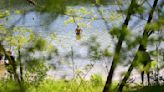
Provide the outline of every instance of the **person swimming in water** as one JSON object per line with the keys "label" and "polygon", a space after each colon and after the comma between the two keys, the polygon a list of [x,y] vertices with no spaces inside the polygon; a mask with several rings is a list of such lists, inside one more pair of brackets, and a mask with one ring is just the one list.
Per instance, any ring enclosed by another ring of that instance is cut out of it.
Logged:
{"label": "person swimming in water", "polygon": [[78,25],[77,26],[77,27],[75,31],[75,32],[77,36],[81,34],[81,30],[82,31]]}

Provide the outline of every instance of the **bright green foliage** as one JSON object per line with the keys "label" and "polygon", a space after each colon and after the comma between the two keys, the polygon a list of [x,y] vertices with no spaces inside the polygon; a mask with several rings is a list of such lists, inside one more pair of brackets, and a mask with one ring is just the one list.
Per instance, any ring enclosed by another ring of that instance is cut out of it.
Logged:
{"label": "bright green foliage", "polygon": [[159,20],[158,21],[159,27],[162,27],[159,29],[164,30],[164,15],[160,15],[162,16],[159,16]]}
{"label": "bright green foliage", "polygon": [[92,37],[89,42],[92,44],[89,44],[89,49],[88,47],[89,52],[88,50],[90,58],[94,61],[95,60],[100,60],[101,56],[100,49],[100,44],[96,41],[96,37]]}
{"label": "bright green foliage", "polygon": [[116,21],[114,20],[120,21],[118,20],[122,17],[121,14],[116,13],[118,12],[111,12],[109,15],[109,20],[112,21]]}
{"label": "bright green foliage", "polygon": [[[89,39],[87,44],[88,48],[88,55],[92,61],[101,60],[105,58],[108,58],[112,56],[112,52],[110,51],[109,50],[110,45],[105,48],[101,48],[101,46],[99,42],[98,42],[96,37],[92,36],[94,37],[92,37]],[[86,67],[92,67],[90,65]]]}
{"label": "bright green foliage", "polygon": [[5,39],[7,45],[14,46],[18,49],[18,48],[22,48],[22,46],[23,46],[29,42],[33,39],[33,35],[34,35],[32,31],[33,30],[30,30],[25,28],[19,27],[17,27],[13,29],[12,37],[11,35],[6,36]]}
{"label": "bright green foliage", "polygon": [[38,88],[30,87],[28,90],[28,92],[39,92],[37,91],[42,92],[101,92],[103,87],[104,86],[99,86],[95,87],[91,85],[93,84],[89,81],[87,81],[83,82],[83,85],[82,83],[80,87],[79,85],[80,85],[78,82],[72,80],[68,81],[60,80],[54,81],[56,80],[46,80],[42,82],[41,85],[40,84]]}
{"label": "bright green foliage", "polygon": [[[7,30],[4,25],[6,23],[3,22],[1,23],[0,24],[0,41],[4,39],[4,35],[5,37],[7,33]],[[6,17],[10,15],[9,11],[7,9],[6,11],[2,10],[1,12],[0,10],[0,21],[4,21]]]}
{"label": "bright green foliage", "polygon": [[6,33],[7,35],[7,31],[5,27],[3,26],[5,25],[0,25],[0,37],[1,35],[0,40],[2,40],[5,35]]}
{"label": "bright green foliage", "polygon": [[[27,84],[29,81],[26,82],[25,80],[24,84],[25,92],[92,92],[90,91],[95,92],[101,92],[103,87],[103,85],[99,85],[95,86],[94,87],[93,82],[89,81],[83,81],[83,84],[79,84],[77,81],[71,80],[65,81],[67,80],[57,80],[49,79],[45,79],[45,80],[41,82],[35,86],[31,84]],[[0,90],[2,92],[21,92],[20,88],[17,85],[14,81],[6,80],[8,81],[1,81],[0,84],[1,85]],[[9,85],[3,85],[7,83]],[[91,81],[95,81],[97,80],[93,80]]]}
{"label": "bright green foliage", "polygon": [[148,61],[149,59],[150,61],[150,57],[149,53],[148,53],[144,51],[138,51],[137,54],[137,61],[141,63],[144,63]]}
{"label": "bright green foliage", "polygon": [[74,23],[74,21],[72,17],[71,17],[67,20],[63,22],[66,24]]}
{"label": "bright green foliage", "polygon": [[44,79],[47,75],[47,72],[50,68],[50,66],[46,64],[47,59],[48,60],[51,60],[50,56],[51,57],[52,57],[51,54],[54,55],[56,54],[56,48],[54,47],[44,39],[41,37],[36,37],[36,35],[34,40],[33,38],[33,41],[28,44],[28,45],[22,53],[21,55],[24,66],[24,80],[29,84],[34,86],[38,86]]}
{"label": "bright green foliage", "polygon": [[109,31],[109,32],[113,37],[117,37],[117,39],[120,35],[120,33],[121,29],[116,27]]}
{"label": "bright green foliage", "polygon": [[58,14],[63,14],[66,9],[65,0],[46,0],[45,3],[44,7],[43,5],[43,10],[41,11],[46,12],[54,12]]}
{"label": "bright green foliage", "polygon": [[[50,42],[57,38],[56,32],[50,35],[51,40],[48,41],[40,36],[36,36],[30,29],[22,27],[6,28],[4,20],[0,25],[0,41],[2,41],[7,48],[9,46],[15,49],[21,49],[21,57],[22,63],[24,67],[23,69],[24,73],[23,75],[24,79],[24,85],[27,92],[102,92],[104,82],[102,80],[101,76],[96,74],[92,75],[90,81],[86,81],[79,76],[72,80],[54,80],[46,79],[46,72],[51,68],[45,62],[50,60],[56,56],[57,50]],[[36,2],[36,5],[29,4],[26,0],[0,0],[0,8],[1,6],[5,7],[9,5],[9,7],[4,10],[0,11],[0,19],[5,20],[9,19],[6,17],[10,16],[10,11],[14,14],[21,15],[25,14],[29,12],[38,12],[44,14],[50,15],[51,16],[46,18],[52,21],[60,15],[65,15],[70,17],[64,21],[65,24],[69,24],[73,23],[78,25],[81,27],[87,28],[88,24],[98,19],[107,21],[106,23],[115,21],[119,22],[124,15],[122,16],[116,12],[110,12],[103,7],[107,5],[114,3],[111,1],[118,1],[118,4],[122,4],[123,0],[64,0],[32,0]],[[142,36],[132,37],[129,29],[127,28],[114,27],[110,30],[109,34],[117,39],[122,36],[126,42],[127,48],[123,53],[125,56],[129,50],[131,50],[138,46],[138,44],[144,44],[146,48],[147,39],[142,40]],[[94,37],[89,40],[88,47],[88,55],[92,61],[100,60],[104,57],[111,57],[113,53],[108,50],[108,47],[104,49],[101,49],[100,43],[96,41],[96,37]],[[138,51],[137,54],[137,59],[135,65],[139,70],[148,72],[150,68],[154,69],[158,63],[156,61],[152,61],[145,66],[142,64],[150,60],[149,53],[143,52]],[[158,15],[158,21],[154,20],[153,23],[146,24],[145,30],[151,32],[157,32],[157,30],[163,30],[164,18],[160,12]],[[0,91],[5,92],[15,92],[13,91],[20,92],[18,85],[14,83],[16,82],[6,80],[0,83],[0,87],[1,85]],[[138,4],[137,1],[132,3],[133,9],[129,9],[129,11],[125,10],[120,13],[127,13],[128,12],[137,14],[137,16],[144,14],[147,8],[144,7]],[[155,37],[157,38],[152,37],[147,41],[153,44],[150,45],[154,45],[157,42],[162,42],[163,38],[161,37]],[[102,16],[97,15],[97,13],[94,9],[90,9],[91,6],[93,8],[98,7],[103,8],[99,11]],[[160,54],[156,51],[152,51],[150,54],[156,58]],[[93,66],[91,63],[85,66],[86,70],[90,70]],[[79,75],[85,72],[81,71],[83,70],[77,69],[76,74]],[[86,18],[89,19],[89,23],[86,23],[82,20]],[[115,58],[119,60],[118,58],[124,58],[118,56],[118,53]],[[130,0],[125,0],[126,3],[124,4],[128,4],[126,1]],[[89,9],[87,8],[85,6],[89,6]],[[161,12],[159,8],[157,10]],[[27,9],[28,12],[24,11]],[[116,24],[111,23],[112,25]],[[47,21],[44,22],[47,23]],[[2,47],[0,50],[1,51]]]}
{"label": "bright green foliage", "polygon": [[[17,83],[15,81],[9,80],[4,80],[2,81],[1,79],[0,86],[0,92],[21,92],[19,87]],[[6,86],[6,84],[7,84],[7,85]]]}
{"label": "bright green foliage", "polygon": [[[91,81],[84,81],[82,85],[80,87],[78,82],[71,80],[70,81],[62,80],[45,79],[45,80],[41,82],[41,83],[37,85],[37,87],[30,84],[30,85],[26,83],[24,83],[24,86],[25,92],[102,92],[103,86],[104,85],[99,85],[95,84],[98,86],[93,85],[93,82]],[[152,92],[156,91],[158,92],[162,92],[163,88],[164,88],[162,84],[161,86],[148,86],[144,87],[136,86],[131,87],[129,86],[125,88],[123,92]],[[0,85],[0,91],[3,92],[22,92],[19,87],[15,82],[10,80],[5,80],[7,81],[1,81],[0,83],[1,87]],[[113,87],[114,91],[112,92],[115,92],[115,89],[114,88],[117,87],[117,83],[113,83],[115,84],[111,87]],[[9,85],[4,85],[7,83]],[[96,81],[95,79],[94,81]]]}
{"label": "bright green foliage", "polygon": [[40,51],[47,49],[46,48],[46,44],[47,44],[45,40],[43,39],[38,39],[34,45],[34,49],[35,48]]}
{"label": "bright green foliage", "polygon": [[99,86],[103,85],[103,81],[101,76],[98,74],[93,74],[91,77],[90,82],[91,80],[92,85],[96,87]]}
{"label": "bright green foliage", "polygon": [[[119,38],[122,34],[126,39],[126,35],[127,37],[130,33],[129,30],[123,28],[123,29],[117,27],[113,27],[109,32],[112,36],[113,37]],[[121,31],[122,30],[124,31]]]}
{"label": "bright green foliage", "polygon": [[55,32],[51,34],[51,39],[54,40],[57,38],[56,33]]}
{"label": "bright green foliage", "polygon": [[18,15],[25,13],[21,10],[15,10],[14,13]]}
{"label": "bright green foliage", "polygon": [[28,82],[27,83],[31,84],[29,85],[37,86],[43,81],[46,76],[46,73],[49,69],[50,68],[46,66],[44,62],[38,59],[39,60],[35,59],[37,60],[32,60],[27,62],[27,66],[25,67],[28,67],[24,70],[26,70],[24,76],[24,80]]}
{"label": "bright green foliage", "polygon": [[[83,27],[87,28],[89,26],[84,22],[83,21],[83,17],[86,17],[87,19],[87,16],[93,16],[92,12],[93,13],[94,12],[89,11],[88,9],[84,7],[80,7],[80,9],[76,8],[75,9],[72,7],[73,8],[69,7],[68,7],[65,13],[67,13],[65,14],[69,16],[69,18],[63,22],[66,24],[70,24],[73,23],[77,24],[81,27]],[[91,19],[90,20],[91,22]]]}
{"label": "bright green foliage", "polygon": [[88,11],[83,7],[79,9],[79,12],[83,14],[89,14],[89,11]]}
{"label": "bright green foliage", "polygon": [[[77,0],[79,1],[75,0],[48,0],[44,1],[36,0],[39,2],[39,6],[38,10],[39,10],[44,13],[45,12],[54,13],[60,15],[60,14],[64,14],[65,10],[66,12],[67,6],[84,5],[99,4],[103,4],[106,5],[110,3],[106,2],[109,0],[96,0],[96,2],[92,0]],[[113,4],[113,1],[111,0],[110,4]],[[37,4],[36,8],[38,6]],[[84,12],[83,10],[82,12]]]}
{"label": "bright green foliage", "polygon": [[0,19],[3,18],[4,18],[10,15],[9,11],[7,10],[5,11],[0,11]]}
{"label": "bright green foliage", "polygon": [[159,27],[158,23],[151,23],[146,25],[146,30],[153,31],[160,29],[159,28]]}
{"label": "bright green foliage", "polygon": [[150,53],[151,55],[156,57],[158,53],[155,51],[151,51]]}
{"label": "bright green foliage", "polygon": [[109,48],[105,48],[102,52],[102,55],[106,57],[111,57],[112,55],[111,51],[110,53],[108,49]]}
{"label": "bright green foliage", "polygon": [[151,68],[154,69],[155,69],[157,65],[157,61],[153,61],[155,60],[151,61]]}

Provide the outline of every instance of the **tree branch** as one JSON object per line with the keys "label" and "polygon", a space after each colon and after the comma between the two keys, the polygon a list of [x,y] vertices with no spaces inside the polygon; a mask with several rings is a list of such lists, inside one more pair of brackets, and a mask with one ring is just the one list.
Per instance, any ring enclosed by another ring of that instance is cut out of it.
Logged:
{"label": "tree branch", "polygon": [[135,6],[133,5],[137,2],[134,0],[132,0],[130,6],[129,6],[127,15],[125,20],[122,26],[122,29],[120,30],[122,34],[120,36],[118,41],[116,45],[115,52],[112,62],[111,68],[108,74],[106,83],[104,87],[103,92],[107,92],[112,91],[111,88],[111,86],[113,74],[115,70],[115,69],[117,66],[119,60],[121,48],[122,48],[122,43],[125,37],[125,35],[123,34],[127,27],[130,20],[131,16],[134,12],[133,9]]}
{"label": "tree branch", "polygon": [[[136,62],[135,58],[134,58],[129,68],[128,69],[128,70],[123,79],[121,82],[121,83],[118,89],[118,92],[122,92],[122,90],[124,86],[126,83],[126,82],[128,79],[132,71],[134,66],[133,66]],[[154,3],[152,8],[149,14],[149,15],[148,19],[147,24],[150,23],[153,17],[153,14],[157,5],[158,1],[159,0],[154,0]],[[147,43],[148,35],[151,35],[149,34],[148,33],[148,29],[147,31],[146,26],[143,33],[143,39],[141,39],[147,41],[144,43]],[[137,52],[140,51],[145,51],[146,49],[146,45],[144,44],[140,44],[140,45]],[[135,56],[136,58],[136,55]]]}

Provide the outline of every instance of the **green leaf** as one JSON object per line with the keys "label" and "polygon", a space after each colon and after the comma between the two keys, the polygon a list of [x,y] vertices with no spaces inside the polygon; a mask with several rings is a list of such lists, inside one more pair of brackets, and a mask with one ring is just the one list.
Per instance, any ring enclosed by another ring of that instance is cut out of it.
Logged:
{"label": "green leaf", "polygon": [[71,16],[68,20],[64,21],[64,24],[67,24],[74,23],[74,21],[72,17]]}
{"label": "green leaf", "polygon": [[22,14],[24,12],[20,10],[15,10],[14,13],[20,15],[18,14]]}
{"label": "green leaf", "polygon": [[147,23],[145,29],[149,31],[154,31],[158,29],[159,27],[158,23],[149,23],[148,25]]}
{"label": "green leaf", "polygon": [[156,68],[157,62],[158,61],[153,61],[155,60],[151,61],[151,68],[154,69]]}
{"label": "green leaf", "polygon": [[0,18],[4,18],[10,15],[9,11],[7,10],[5,11],[1,11],[0,14]]}
{"label": "green leaf", "polygon": [[51,39],[54,40],[57,38],[56,35],[55,31],[52,35],[51,33]]}

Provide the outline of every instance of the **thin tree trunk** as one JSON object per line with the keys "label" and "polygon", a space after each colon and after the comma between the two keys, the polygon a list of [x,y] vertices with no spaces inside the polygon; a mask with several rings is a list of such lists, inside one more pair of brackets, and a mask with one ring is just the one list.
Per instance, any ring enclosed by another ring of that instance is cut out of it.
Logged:
{"label": "thin tree trunk", "polygon": [[113,74],[117,65],[117,64],[119,60],[120,55],[120,51],[122,47],[122,43],[125,37],[125,35],[123,34],[125,30],[126,30],[132,14],[134,13],[133,8],[135,7],[134,4],[136,3],[135,0],[132,0],[130,6],[129,5],[127,16],[122,26],[122,29],[119,31],[121,31],[121,35],[120,36],[117,44],[115,49],[115,53],[113,58],[111,68],[108,74],[107,80],[103,90],[103,92],[107,92],[111,91],[111,87],[110,89],[111,86]]}
{"label": "thin tree trunk", "polygon": [[21,55],[20,48],[18,48],[18,59],[20,67],[20,80],[23,81],[23,68],[21,60]]}
{"label": "thin tree trunk", "polygon": [[[122,92],[122,90],[124,86],[132,71],[134,66],[133,66],[136,62],[135,58],[134,58],[129,68],[122,81],[118,89],[118,92]],[[146,49],[147,40],[150,35],[147,29],[145,27],[143,34],[143,39],[141,39],[145,42],[143,43],[141,43],[138,49],[138,51],[145,51]],[[157,5],[158,1],[159,0],[154,0],[154,3],[152,8],[149,14],[148,21],[147,19],[147,23],[148,25],[151,21],[153,17],[153,14]],[[135,56],[136,58],[136,55]]]}
{"label": "thin tree trunk", "polygon": [[159,45],[160,44],[156,45],[157,58],[157,62],[156,73],[154,74],[157,74],[156,79],[156,84],[159,85],[159,69],[158,65],[159,61]]}
{"label": "thin tree trunk", "polygon": [[73,73],[73,80],[75,77],[75,69],[74,56],[73,47],[71,47],[71,55],[72,63],[72,67],[73,71],[72,69]]}
{"label": "thin tree trunk", "polygon": [[5,55],[6,58],[7,56],[7,60],[8,58],[10,65],[11,63],[13,74],[14,74],[14,78],[18,83],[20,87],[21,88],[22,88],[21,83],[19,79],[18,74],[16,72],[16,64],[14,60],[13,63],[11,57],[7,54],[3,46],[2,45],[1,43],[0,45],[0,50],[2,50]]}

